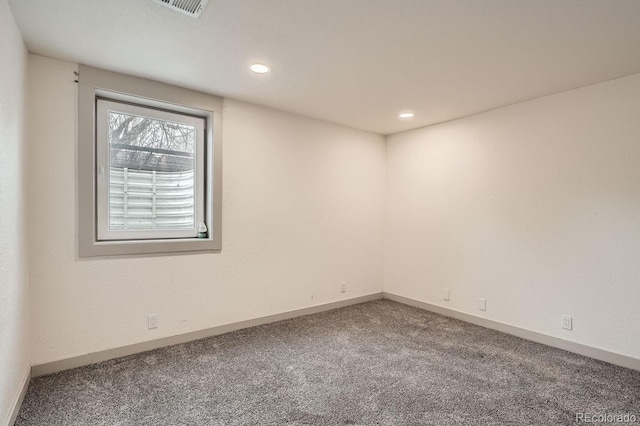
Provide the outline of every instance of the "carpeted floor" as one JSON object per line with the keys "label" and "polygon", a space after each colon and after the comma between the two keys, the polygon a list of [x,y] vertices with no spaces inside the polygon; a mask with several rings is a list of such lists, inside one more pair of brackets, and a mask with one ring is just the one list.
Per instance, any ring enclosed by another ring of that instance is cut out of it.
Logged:
{"label": "carpeted floor", "polygon": [[576,413],[638,413],[640,409],[640,372],[618,367],[386,300],[380,300],[323,313],[270,324],[33,379],[18,418],[17,425],[420,425],[573,425]]}

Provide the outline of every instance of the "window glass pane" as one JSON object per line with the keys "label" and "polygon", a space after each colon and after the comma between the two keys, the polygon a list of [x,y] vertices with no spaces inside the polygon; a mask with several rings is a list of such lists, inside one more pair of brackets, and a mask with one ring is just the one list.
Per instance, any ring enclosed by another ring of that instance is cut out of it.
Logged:
{"label": "window glass pane", "polygon": [[109,136],[109,230],[179,229],[194,229],[196,225],[195,164],[196,128],[190,125],[138,116],[109,110],[108,116]]}

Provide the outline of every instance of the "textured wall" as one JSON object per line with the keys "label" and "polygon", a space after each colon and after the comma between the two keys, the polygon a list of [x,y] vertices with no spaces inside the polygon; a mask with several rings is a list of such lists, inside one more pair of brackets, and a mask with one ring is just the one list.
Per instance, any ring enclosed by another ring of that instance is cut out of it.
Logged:
{"label": "textured wall", "polygon": [[[388,201],[385,291],[402,295],[640,359],[640,261],[640,75],[635,75],[388,137],[387,147]],[[573,315],[574,331],[560,329],[560,314]],[[442,301],[442,288],[451,288],[451,302]],[[487,298],[487,312],[478,310],[477,299]]]}
{"label": "textured wall", "polygon": [[[382,276],[385,150],[383,137],[227,99],[223,122],[224,145],[223,166],[223,248],[222,253],[109,259],[77,259],[75,237],[75,169],[77,90],[72,78],[76,65],[30,54],[31,122],[30,178],[31,280],[33,300],[33,334],[32,361],[34,365],[135,343],[382,291]],[[147,330],[147,314],[159,313],[159,329]],[[348,282],[348,292],[340,294],[340,281]]]}
{"label": "textured wall", "polygon": [[15,403],[29,368],[28,287],[26,266],[27,262],[25,218],[26,213],[25,152],[26,141],[24,121],[25,115],[27,60],[27,53],[6,1],[0,1],[0,55],[2,59],[0,83],[0,424],[5,424]]}

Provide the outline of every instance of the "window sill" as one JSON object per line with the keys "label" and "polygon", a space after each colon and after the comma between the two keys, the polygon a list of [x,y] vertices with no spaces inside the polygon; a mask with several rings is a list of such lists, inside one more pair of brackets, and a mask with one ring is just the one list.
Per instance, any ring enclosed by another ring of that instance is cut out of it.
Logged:
{"label": "window sill", "polygon": [[211,238],[182,238],[180,239],[133,240],[98,241],[80,248],[81,257],[114,256],[145,254],[192,252],[216,251],[220,249]]}

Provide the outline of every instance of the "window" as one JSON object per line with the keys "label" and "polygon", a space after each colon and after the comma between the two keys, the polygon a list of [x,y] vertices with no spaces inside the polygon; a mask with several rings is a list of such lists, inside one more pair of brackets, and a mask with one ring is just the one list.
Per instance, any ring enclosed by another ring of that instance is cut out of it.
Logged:
{"label": "window", "polygon": [[220,119],[221,99],[216,97],[172,86],[80,65],[79,73],[78,192],[79,210],[79,253],[80,257],[211,250],[219,250],[221,240],[220,195],[221,162]]}
{"label": "window", "polygon": [[197,237],[199,228],[204,222],[204,118],[184,115],[98,98],[96,122],[97,158],[97,200],[98,240],[124,240]]}

